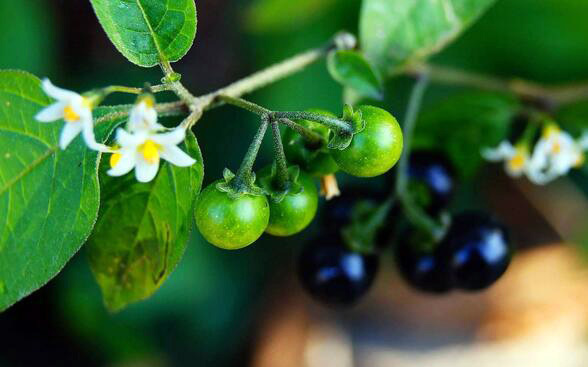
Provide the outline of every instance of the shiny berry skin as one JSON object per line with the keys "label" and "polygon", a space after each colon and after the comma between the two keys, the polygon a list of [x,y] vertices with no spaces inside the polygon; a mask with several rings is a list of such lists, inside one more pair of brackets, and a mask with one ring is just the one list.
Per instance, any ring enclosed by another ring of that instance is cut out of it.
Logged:
{"label": "shiny berry skin", "polygon": [[397,121],[390,113],[383,109],[376,107],[363,105],[357,108],[361,111],[365,126],[364,130],[354,135],[350,145],[346,148],[342,150],[333,149],[331,153],[341,170],[351,175],[359,177],[372,177],[380,175],[391,169],[399,159],[402,152],[403,144],[403,136],[402,131]]}
{"label": "shiny berry skin", "polygon": [[220,248],[231,250],[239,249],[247,246],[254,242],[261,236],[268,226],[270,214],[269,203],[264,195],[258,196],[245,194],[237,198],[232,198],[225,192],[217,189],[217,181],[211,184],[200,193],[194,209],[196,224],[200,232],[208,242]]}
{"label": "shiny berry skin", "polygon": [[[318,203],[318,194],[316,186],[312,178],[304,172],[300,172],[296,181],[301,187],[300,191],[287,193],[280,202],[275,202],[272,198],[268,198],[270,210],[270,217],[266,232],[275,236],[290,236],[300,232],[306,228],[314,218],[317,211]],[[266,182],[263,178],[271,175],[271,167],[267,167],[260,171],[257,177],[262,187],[269,191],[274,188],[265,186],[261,182]]]}
{"label": "shiny berry skin", "polygon": [[437,215],[447,207],[453,195],[455,187],[455,175],[452,166],[442,153],[431,151],[416,151],[411,154],[408,171],[409,181],[409,189],[414,200],[428,213],[432,215]]}
{"label": "shiny berry skin", "polygon": [[328,238],[320,238],[309,244],[303,250],[299,259],[299,277],[302,284],[312,297],[325,304],[332,306],[350,306],[357,302],[370,288],[375,278],[379,263],[378,257],[374,255],[366,255],[350,251],[334,237]]}
{"label": "shiny berry skin", "polygon": [[401,240],[396,247],[394,252],[396,264],[399,273],[408,284],[417,290],[428,293],[435,293],[439,294],[447,292],[453,288],[452,277],[446,258],[440,253],[434,250],[430,251],[420,250],[418,246],[415,242],[409,239],[414,238],[414,233],[408,232],[400,236]]}
{"label": "shiny berry skin", "polygon": [[454,217],[448,233],[439,245],[440,250],[445,251],[449,256],[449,264],[453,277],[455,287],[470,291],[482,290],[488,287],[498,280],[506,272],[512,257],[513,249],[510,243],[508,234],[504,226],[488,215],[480,212],[465,212]]}

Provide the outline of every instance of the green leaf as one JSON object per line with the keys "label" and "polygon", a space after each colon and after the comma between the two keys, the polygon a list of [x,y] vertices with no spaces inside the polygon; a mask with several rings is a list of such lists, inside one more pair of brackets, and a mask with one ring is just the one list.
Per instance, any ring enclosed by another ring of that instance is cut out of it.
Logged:
{"label": "green leaf", "polygon": [[0,71],[0,310],[5,309],[43,285],[56,275],[81,246],[91,231],[98,212],[99,190],[96,171],[97,153],[89,150],[79,136],[64,152],[58,148],[58,138],[64,122],[40,123],[33,118],[38,111],[51,102],[42,90],[39,79],[28,73],[17,71]]}
{"label": "green leaf", "polygon": [[361,95],[367,97],[379,100],[383,99],[383,94],[381,82],[375,71],[362,54],[356,51],[334,51],[329,53],[327,60],[327,65],[329,72],[333,78],[345,87],[351,88]]}
{"label": "green leaf", "polygon": [[405,64],[421,60],[442,49],[488,9],[497,0],[364,0],[360,18],[360,40],[362,48],[368,58],[384,75],[392,74]]}
{"label": "green leaf", "polygon": [[190,167],[181,168],[164,162],[155,180],[146,184],[137,182],[133,174],[129,174],[121,178],[112,178],[104,175],[103,184],[103,202],[95,229],[88,241],[88,250],[91,267],[102,292],[105,304],[110,311],[118,311],[130,304],[144,299],[152,295],[161,285],[179,262],[184,252],[192,224],[192,205],[201,188],[204,171],[202,157],[196,139],[192,133],[188,133],[184,148],[197,162]]}
{"label": "green leaf", "polygon": [[175,62],[182,58],[188,51],[192,45],[195,37],[197,20],[194,0],[90,0],[101,24],[110,39],[119,51],[130,61],[140,66],[151,67],[163,62]]}
{"label": "green leaf", "polygon": [[485,147],[494,147],[508,135],[511,122],[520,107],[517,99],[511,96],[488,92],[471,92],[450,97],[421,114],[417,123],[413,145],[414,149],[432,149],[445,151],[462,177],[471,177],[483,162],[480,151]]}

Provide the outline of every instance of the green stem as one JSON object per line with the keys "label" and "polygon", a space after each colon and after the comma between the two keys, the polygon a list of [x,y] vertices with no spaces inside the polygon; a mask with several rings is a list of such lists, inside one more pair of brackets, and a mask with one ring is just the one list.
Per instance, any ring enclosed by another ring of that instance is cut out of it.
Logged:
{"label": "green stem", "polygon": [[430,76],[430,80],[438,84],[442,84],[464,86],[487,90],[512,93],[522,98],[538,101],[544,101],[554,106],[570,103],[588,98],[588,81],[572,83],[566,85],[546,86],[532,81],[524,80],[519,78],[511,79],[506,79],[437,65],[429,64],[424,64],[420,65],[413,65],[404,70],[405,73],[411,75],[418,75],[423,72],[427,72]]}
{"label": "green stem", "polygon": [[261,123],[256,134],[253,139],[243,160],[234,180],[234,185],[239,186],[245,183],[249,182],[249,177],[251,176],[253,165],[255,161],[267,129],[269,122],[268,118],[264,118]]}
{"label": "green stem", "polygon": [[327,143],[326,139],[325,139],[319,134],[306,127],[291,120],[283,118],[284,119],[279,119],[279,122],[284,125],[293,130],[299,134],[305,139],[309,146],[318,148]]}
{"label": "green stem", "polygon": [[[183,102],[179,101],[178,102],[160,103],[155,105],[155,108],[159,116],[176,116],[185,115],[187,112],[187,108]],[[129,116],[130,112],[134,105],[119,105],[115,107],[125,108],[120,111],[109,113],[95,120],[95,124],[109,122]]]}
{"label": "green stem", "polygon": [[398,170],[396,182],[396,193],[403,207],[405,213],[410,222],[414,225],[432,234],[434,238],[440,237],[444,230],[433,220],[414,202],[407,189],[408,185],[408,167],[412,141],[418,115],[424,94],[429,82],[429,75],[425,72],[418,75],[417,80],[412,90],[406,114],[403,128],[404,142],[404,149],[398,165]]}
{"label": "green stem", "polygon": [[276,181],[276,187],[281,190],[285,190],[288,188],[290,179],[289,175],[287,162],[281,138],[278,122],[276,121],[272,121],[271,124],[273,136],[273,140],[275,153],[275,159],[277,172]]}
{"label": "green stem", "polygon": [[[105,94],[109,94],[118,92],[119,93],[135,94],[137,95],[143,93],[144,90],[141,88],[122,86],[110,86],[103,89]],[[169,90],[169,86],[161,84],[163,85],[156,85],[151,87],[151,92],[156,93]]]}
{"label": "green stem", "polygon": [[220,95],[216,98],[226,103],[246,110],[253,113],[260,115],[260,116],[269,115],[272,111],[254,103],[241,98],[228,96],[229,95]]}
{"label": "green stem", "polygon": [[350,133],[354,132],[352,126],[346,121],[337,118],[315,113],[303,111],[276,111],[271,113],[271,119],[280,119],[285,118],[295,120],[310,120],[324,125],[335,131],[344,131]]}

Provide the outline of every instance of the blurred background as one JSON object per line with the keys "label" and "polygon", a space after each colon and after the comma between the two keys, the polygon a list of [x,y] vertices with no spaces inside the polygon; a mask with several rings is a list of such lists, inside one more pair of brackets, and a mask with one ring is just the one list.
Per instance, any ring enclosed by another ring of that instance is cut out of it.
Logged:
{"label": "blurred background", "polygon": [[[318,220],[302,234],[280,241],[265,236],[254,245],[238,252],[225,252],[206,243],[195,230],[179,267],[152,298],[131,306],[117,314],[106,313],[83,249],[52,282],[0,315],[0,366],[257,366],[262,367],[299,366],[495,366],[588,366],[585,342],[588,311],[588,276],[584,272],[581,246],[560,243],[582,231],[588,216],[583,192],[588,190],[588,177],[583,171],[543,188],[504,177],[501,167],[489,166],[460,183],[455,208],[483,207],[497,214],[511,228],[519,253],[507,275],[491,290],[475,295],[454,294],[437,298],[415,294],[398,280],[389,254],[384,254],[376,285],[359,306],[342,312],[315,305],[302,291],[296,279],[295,260],[300,247],[321,229]],[[174,66],[185,84],[196,94],[213,90],[290,55],[322,44],[342,28],[356,33],[360,0],[199,0],[197,42],[185,58]],[[438,63],[508,78],[519,77],[551,84],[588,79],[588,3],[584,0],[501,0],[455,43],[432,60]],[[82,91],[99,86],[115,84],[139,86],[145,81],[159,82],[161,70],[136,68],[117,52],[100,27],[88,0],[0,0],[0,68],[27,70],[67,88]],[[253,135],[258,123],[254,116],[230,107],[223,107],[207,113],[195,128],[205,159],[205,185],[221,176],[224,166],[236,169],[250,141],[239,137]],[[316,107],[339,113],[342,107],[342,88],[328,76],[323,61],[302,72],[254,94],[251,99],[270,108],[290,111]],[[382,106],[401,119],[411,81],[402,77],[389,81]],[[338,175],[342,190],[355,184],[387,191],[385,178],[361,180]],[[433,86],[427,95],[425,109],[461,89]],[[271,148],[268,138],[258,165],[270,163]],[[133,101],[122,97],[109,99],[112,103]]]}

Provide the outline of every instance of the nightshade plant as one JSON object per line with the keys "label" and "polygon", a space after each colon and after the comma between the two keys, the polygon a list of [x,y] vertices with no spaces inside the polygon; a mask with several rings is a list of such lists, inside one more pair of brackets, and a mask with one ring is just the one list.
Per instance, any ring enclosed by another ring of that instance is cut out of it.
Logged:
{"label": "nightshade plant", "polygon": [[[0,311],[5,309],[53,279],[85,242],[91,266],[107,306],[113,312],[151,295],[160,287],[182,257],[194,219],[199,231],[212,244],[230,250],[250,245],[265,232],[279,237],[301,232],[315,216],[319,199],[311,177],[320,178],[325,197],[337,195],[335,173],[339,170],[362,178],[384,174],[400,160],[393,196],[356,212],[337,237],[348,248],[339,254],[358,252],[371,259],[377,230],[387,220],[396,200],[409,223],[440,240],[451,223],[430,216],[413,201],[407,189],[407,158],[412,147],[444,148],[464,177],[472,174],[484,158],[493,161],[506,160],[507,172],[515,177],[524,174],[536,183],[548,182],[583,164],[588,138],[567,133],[549,110],[532,109],[520,101],[548,100],[553,107],[578,100],[586,93],[582,88],[547,88],[528,82],[513,83],[426,64],[426,59],[454,39],[493,4],[495,0],[364,0],[360,16],[359,43],[351,33],[339,32],[326,45],[301,53],[210,93],[195,97],[171,66],[190,50],[196,36],[196,5],[194,0],[90,0],[100,24],[118,51],[132,63],[141,67],[159,66],[164,74],[160,82],[146,81],[141,87],[113,85],[79,93],[63,89],[24,71],[0,70]],[[206,111],[227,104],[258,114],[260,125],[239,168],[201,190],[205,163],[192,129]],[[344,108],[339,115],[323,110],[275,111],[243,99],[244,95],[293,74],[324,58],[330,75],[344,87]],[[465,85],[492,91],[458,98],[439,108],[449,111],[471,108],[473,124],[446,124],[439,114],[419,114],[420,102],[429,82]],[[417,79],[405,114],[404,134],[385,106],[370,106],[383,98],[385,80],[404,73]],[[254,163],[266,131],[272,131],[275,155],[273,166],[254,173]],[[510,119],[520,111],[528,114],[528,129],[514,144],[506,140]],[[137,95],[133,105],[108,105],[108,97],[115,92]],[[457,128],[472,132],[485,131],[474,145],[451,135]],[[160,123],[159,117],[182,116],[182,123],[170,128]],[[158,92],[174,92],[177,101],[157,103]],[[480,103],[491,105],[495,112],[475,110]]]}

